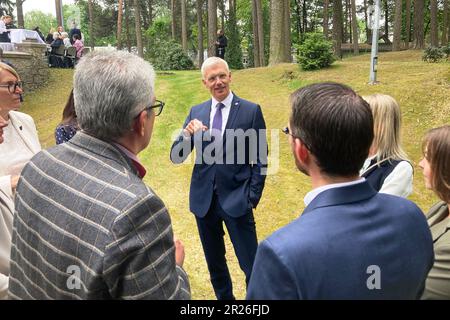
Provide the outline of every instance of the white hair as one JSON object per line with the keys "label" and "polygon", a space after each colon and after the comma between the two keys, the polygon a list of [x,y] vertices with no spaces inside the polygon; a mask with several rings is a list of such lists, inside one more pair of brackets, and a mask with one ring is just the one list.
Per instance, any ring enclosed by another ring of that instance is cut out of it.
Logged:
{"label": "white hair", "polygon": [[202,78],[205,79],[205,74],[207,69],[215,65],[219,64],[223,64],[225,67],[228,73],[230,72],[228,64],[226,61],[218,57],[208,57],[203,63],[201,67],[201,70]]}
{"label": "white hair", "polygon": [[77,65],[74,77],[74,100],[77,117],[80,128],[102,140],[110,141],[121,137],[132,128],[133,119],[154,100],[154,89],[155,73],[153,67],[141,58],[128,52],[103,50],[93,52],[83,57]]}

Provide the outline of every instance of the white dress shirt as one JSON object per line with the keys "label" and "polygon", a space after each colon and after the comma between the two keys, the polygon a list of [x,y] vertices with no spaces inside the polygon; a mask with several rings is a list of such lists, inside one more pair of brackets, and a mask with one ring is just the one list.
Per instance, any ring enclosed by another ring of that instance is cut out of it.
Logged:
{"label": "white dress shirt", "polygon": [[326,185],[316,188],[309,192],[308,192],[304,198],[304,202],[307,207],[320,193],[333,188],[336,188],[358,184],[364,182],[365,180],[364,178],[360,178],[360,179],[348,182],[330,184]]}
{"label": "white dress shirt", "polygon": [[217,104],[221,102],[222,103],[226,106],[222,108],[222,132],[221,130],[222,136],[223,136],[228,119],[230,111],[233,98],[233,93],[230,91],[229,95],[222,101],[217,101],[213,96],[212,99],[210,115],[210,119],[209,128],[207,129],[212,129],[213,124],[213,120],[217,110]]}

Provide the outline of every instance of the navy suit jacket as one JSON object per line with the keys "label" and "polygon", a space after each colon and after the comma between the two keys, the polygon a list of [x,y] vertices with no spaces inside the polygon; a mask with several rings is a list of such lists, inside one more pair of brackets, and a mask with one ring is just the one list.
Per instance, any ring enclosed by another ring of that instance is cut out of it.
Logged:
{"label": "navy suit jacket", "polygon": [[[170,158],[173,163],[182,163],[196,146],[196,163],[193,170],[190,189],[190,209],[197,217],[204,217],[210,208],[214,187],[222,208],[229,216],[238,217],[248,213],[249,209],[256,207],[262,195],[265,179],[264,171],[267,166],[267,155],[266,126],[260,106],[240,98],[234,95],[228,119],[222,140],[213,138],[210,130],[203,132],[198,132],[192,137],[186,138],[181,134],[172,145]],[[209,128],[210,121],[211,99],[191,108],[190,112],[184,123],[183,128],[193,119],[198,119]],[[230,129],[241,129],[249,134],[254,129],[256,139],[247,138],[241,139],[228,135]],[[211,154],[213,140],[223,147],[221,153],[215,153],[216,158],[223,161],[210,162],[205,155]],[[238,155],[243,156],[239,159]],[[228,160],[232,159],[231,164]]]}
{"label": "navy suit jacket", "polygon": [[[366,181],[360,184],[326,190],[318,195],[307,207],[302,215],[291,223],[277,231],[259,245],[247,294],[247,299],[418,299],[423,290],[426,277],[433,263],[433,243],[425,217],[420,209],[413,203],[405,199],[385,194],[377,193]],[[373,276],[377,274],[371,266],[379,267],[380,289],[369,289],[367,284],[375,284]]]}

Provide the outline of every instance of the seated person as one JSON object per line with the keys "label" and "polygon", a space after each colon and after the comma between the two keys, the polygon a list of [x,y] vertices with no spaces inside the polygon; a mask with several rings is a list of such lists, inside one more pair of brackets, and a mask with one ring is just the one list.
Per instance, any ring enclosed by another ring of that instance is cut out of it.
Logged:
{"label": "seated person", "polygon": [[69,96],[69,98],[63,111],[63,117],[61,123],[56,127],[55,134],[56,144],[60,144],[68,141],[75,135],[79,128],[75,111],[74,104],[73,93],[73,89]]}
{"label": "seated person", "polygon": [[49,57],[49,66],[52,67],[58,67],[62,68],[65,66],[64,59],[64,51],[60,51],[61,46],[62,47],[64,48],[64,43],[62,37],[57,37],[51,44],[51,51]]}
{"label": "seated person", "polygon": [[55,29],[51,28],[48,33],[46,38],[45,39],[46,44],[50,45],[54,40],[53,36],[54,34],[54,30]]}
{"label": "seated person", "polygon": [[81,40],[80,35],[76,34],[73,37],[74,41],[73,45],[76,49],[76,57],[77,59],[81,58],[83,49],[84,49],[84,45],[82,41]]}
{"label": "seated person", "polygon": [[53,33],[53,40],[61,39],[62,41],[62,33],[64,30],[62,26],[58,26],[57,31]]}
{"label": "seated person", "polygon": [[67,32],[62,32],[62,37],[63,43],[65,47],[66,48],[71,47],[69,46],[73,46],[72,45],[70,41],[69,36]]}
{"label": "seated person", "polygon": [[413,168],[406,153],[403,149],[400,142],[401,116],[401,110],[395,99],[388,95],[380,94],[376,94],[363,97],[369,104],[372,112],[374,123],[374,138],[368,156],[360,173],[371,185],[375,189],[380,192],[407,198],[412,192],[413,188]]}

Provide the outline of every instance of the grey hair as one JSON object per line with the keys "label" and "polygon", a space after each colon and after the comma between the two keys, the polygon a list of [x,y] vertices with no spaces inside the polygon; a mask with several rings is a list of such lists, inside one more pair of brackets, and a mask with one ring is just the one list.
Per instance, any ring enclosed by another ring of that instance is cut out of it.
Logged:
{"label": "grey hair", "polygon": [[132,128],[133,119],[154,100],[154,90],[155,72],[151,65],[138,56],[123,51],[95,51],[83,57],[77,65],[74,77],[74,101],[79,127],[88,133],[102,140],[111,141],[121,137]]}
{"label": "grey hair", "polygon": [[201,70],[202,78],[205,79],[205,74],[207,69],[213,66],[218,64],[222,64],[225,66],[228,73],[230,72],[228,64],[226,61],[218,57],[208,57],[203,63],[201,67]]}

